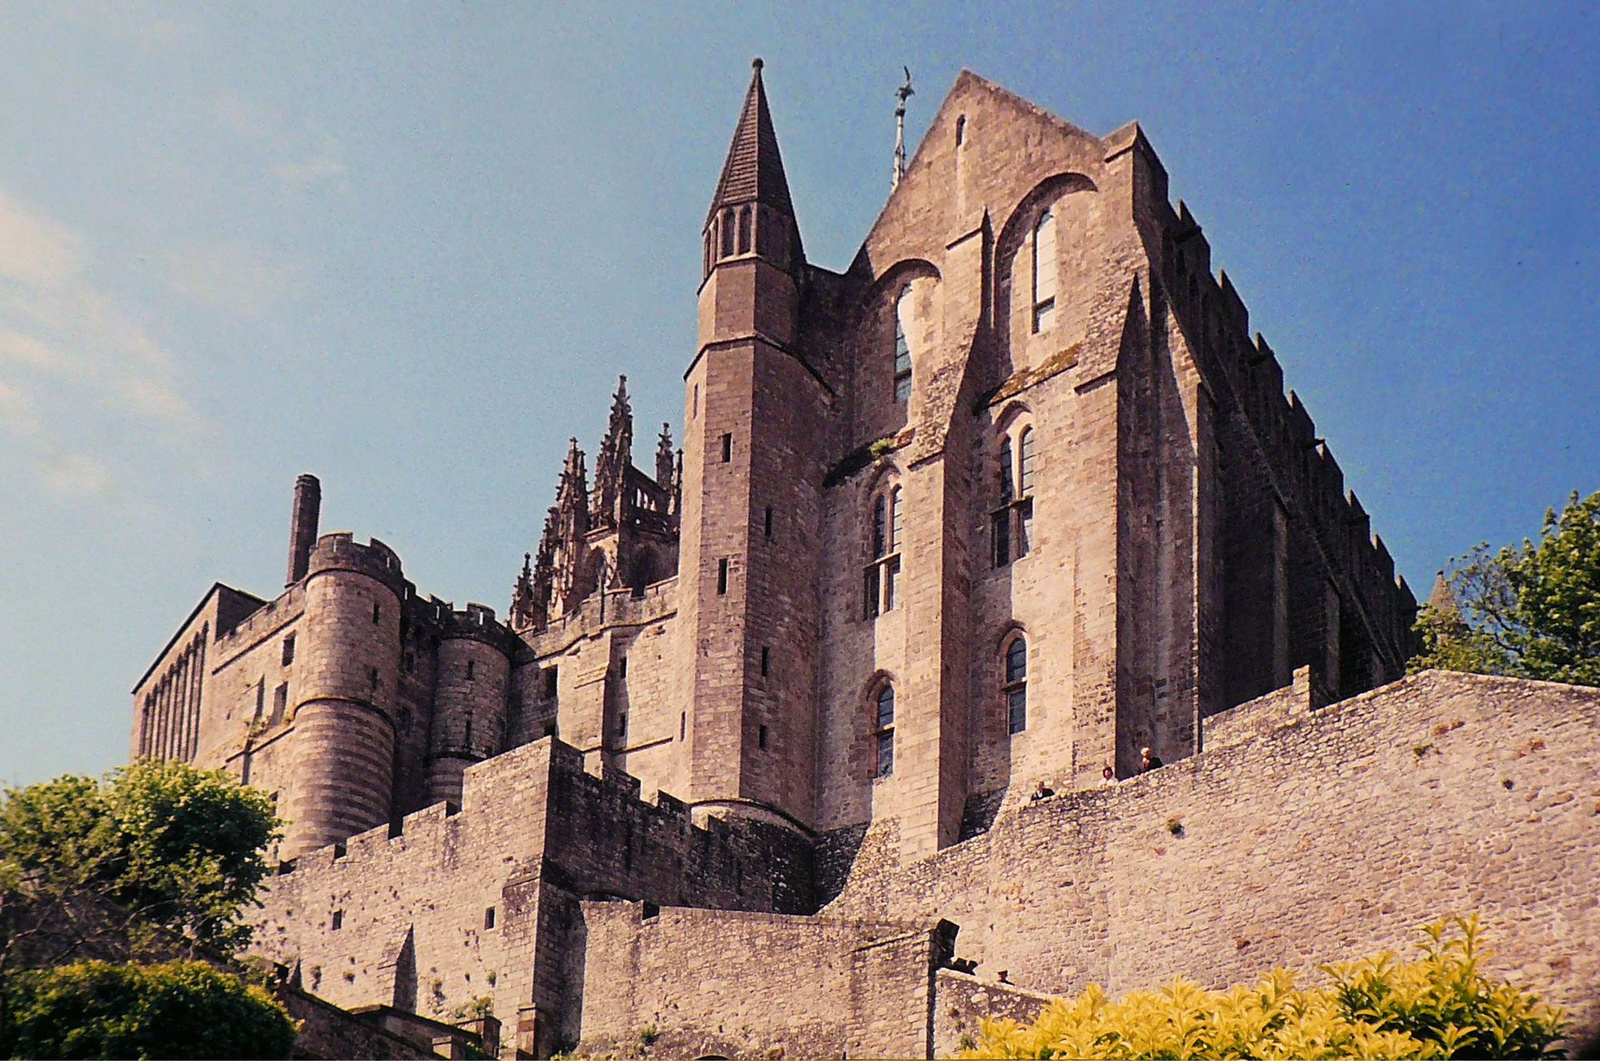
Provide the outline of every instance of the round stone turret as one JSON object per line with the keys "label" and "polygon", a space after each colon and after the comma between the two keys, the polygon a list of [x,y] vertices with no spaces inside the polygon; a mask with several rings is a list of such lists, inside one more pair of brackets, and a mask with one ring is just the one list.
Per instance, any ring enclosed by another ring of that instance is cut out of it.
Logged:
{"label": "round stone turret", "polygon": [[289,820],[283,850],[289,858],[389,821],[393,802],[394,708],[401,659],[400,620],[404,581],[398,556],[380,541],[358,546],[347,533],[321,537],[311,552],[305,586],[305,613],[299,628],[298,689],[292,689],[294,776],[284,814]]}
{"label": "round stone turret", "polygon": [[493,609],[470,603],[466,610],[449,615],[440,634],[430,756],[429,802],[447,801],[459,805],[465,767],[497,754],[503,749],[509,687],[511,636],[495,619]]}

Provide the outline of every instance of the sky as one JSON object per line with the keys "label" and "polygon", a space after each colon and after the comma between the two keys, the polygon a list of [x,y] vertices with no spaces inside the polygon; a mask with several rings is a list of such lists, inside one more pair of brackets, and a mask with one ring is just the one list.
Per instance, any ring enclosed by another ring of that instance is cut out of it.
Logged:
{"label": "sky", "polygon": [[323,527],[388,541],[421,592],[505,609],[523,552],[533,548],[570,435],[597,447],[618,373],[627,373],[644,463],[658,424],[682,422],[682,375],[694,351],[699,231],[758,54],[809,260],[843,270],[887,199],[895,96],[903,63],[915,76],[907,132],[913,146],[959,71],[966,66],[1098,135],[1137,118],[1235,284],[1415,592],[1424,597],[1437,569],[1478,541],[1518,542],[1572,491],[1600,490],[1600,62],[1600,5],[1480,4],[739,4],[9,4],[0,5],[0,781],[23,785],[69,771],[99,773],[127,759],[132,686],[213,580],[271,597],[282,586],[294,476],[311,471],[323,480]]}

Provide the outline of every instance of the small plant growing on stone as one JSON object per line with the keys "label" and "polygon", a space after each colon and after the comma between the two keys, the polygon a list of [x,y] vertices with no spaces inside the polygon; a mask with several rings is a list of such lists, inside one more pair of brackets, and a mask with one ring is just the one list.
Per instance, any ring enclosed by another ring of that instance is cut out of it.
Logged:
{"label": "small plant growing on stone", "polygon": [[963,1033],[958,1040],[958,1049],[964,1053],[975,1050],[977,1046],[977,1040],[969,1033]]}
{"label": "small plant growing on stone", "polygon": [[479,1019],[494,1016],[493,997],[485,995],[476,997],[453,1010],[452,1017],[459,1021]]}
{"label": "small plant growing on stone", "polygon": [[1184,826],[1180,818],[1174,817],[1168,819],[1165,826],[1168,832],[1175,837],[1182,837],[1185,831]]}
{"label": "small plant growing on stone", "polygon": [[487,973],[486,978],[488,985],[492,987],[497,984],[497,971],[493,970],[489,970]]}
{"label": "small plant growing on stone", "polygon": [[881,458],[891,452],[895,447],[893,436],[886,436],[873,441],[869,447],[869,453],[874,459]]}
{"label": "small plant growing on stone", "polygon": [[638,1036],[641,1046],[647,1048],[653,1045],[660,1037],[660,1031],[656,1025],[653,1023],[641,1029]]}

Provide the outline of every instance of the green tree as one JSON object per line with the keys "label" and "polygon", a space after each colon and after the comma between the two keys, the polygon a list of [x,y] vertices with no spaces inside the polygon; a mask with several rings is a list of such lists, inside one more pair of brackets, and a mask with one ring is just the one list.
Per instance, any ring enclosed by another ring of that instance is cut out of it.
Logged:
{"label": "green tree", "polygon": [[1330,982],[1317,989],[1298,989],[1290,972],[1276,969],[1258,984],[1216,992],[1181,979],[1156,991],[1135,991],[1114,1002],[1096,985],[1074,999],[1052,1001],[1030,1025],[1010,1020],[982,1021],[979,1039],[960,1057],[1071,1058],[1448,1058],[1465,1057],[1538,1058],[1562,1056],[1552,1048],[1565,1032],[1564,1016],[1531,993],[1488,978],[1482,970],[1477,918],[1452,918],[1426,927],[1419,959],[1403,962],[1388,952],[1357,962],[1322,967]]}
{"label": "green tree", "polygon": [[272,806],[263,792],[243,787],[220,771],[203,771],[178,762],[143,761],[109,773],[102,781],[72,775],[6,792],[0,806],[0,892],[8,908],[0,926],[0,972],[19,944],[27,951],[25,965],[53,965],[85,947],[99,957],[135,957],[142,953],[196,953],[196,947],[230,951],[249,943],[249,927],[241,917],[267,872],[263,849],[280,834]]}
{"label": "green tree", "polygon": [[1583,500],[1575,491],[1560,513],[1547,511],[1539,541],[1491,552],[1487,544],[1480,544],[1463,557],[1454,559],[1416,622],[1422,650],[1410,663],[1410,670],[1440,668],[1600,686],[1600,491]]}
{"label": "green tree", "polygon": [[200,962],[175,962],[153,966],[88,961],[54,968],[13,973],[0,982],[5,1002],[0,1027],[0,1054],[12,1058],[285,1058],[290,1056],[297,1030],[283,1006],[264,989]]}

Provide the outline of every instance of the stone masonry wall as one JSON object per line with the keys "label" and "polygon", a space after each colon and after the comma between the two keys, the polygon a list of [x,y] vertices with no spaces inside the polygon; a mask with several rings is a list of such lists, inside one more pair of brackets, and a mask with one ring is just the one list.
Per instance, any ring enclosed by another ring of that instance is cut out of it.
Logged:
{"label": "stone masonry wall", "polygon": [[[1600,897],[1600,846],[1594,843],[1600,788],[1600,690],[1429,671],[1344,702],[1291,717],[1289,724],[1109,787],[1064,795],[1004,813],[990,832],[906,867],[894,864],[892,844],[869,833],[843,895],[823,910],[829,916],[910,919],[944,916],[962,927],[958,955],[980,961],[980,977],[1005,969],[1023,989],[1066,994],[1098,981],[1114,993],[1184,975],[1215,986],[1253,977],[1276,965],[1296,969],[1416,942],[1416,926],[1449,913],[1480,914],[1495,952],[1490,968],[1532,986],[1572,1012],[1580,1036],[1600,1031]],[[1278,713],[1282,706],[1265,699],[1234,710]]]}
{"label": "stone masonry wall", "polygon": [[593,1053],[629,1049],[665,1057],[719,1055],[733,1057],[927,1057],[929,996],[936,937],[932,926],[673,908],[649,909],[636,904],[586,902],[582,905],[587,934],[581,1047]]}

